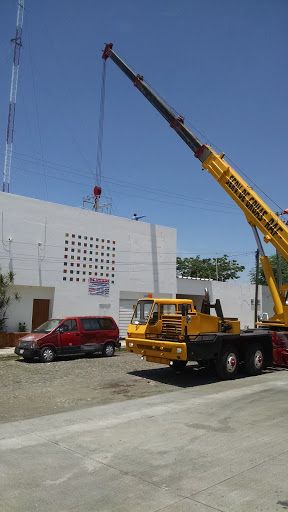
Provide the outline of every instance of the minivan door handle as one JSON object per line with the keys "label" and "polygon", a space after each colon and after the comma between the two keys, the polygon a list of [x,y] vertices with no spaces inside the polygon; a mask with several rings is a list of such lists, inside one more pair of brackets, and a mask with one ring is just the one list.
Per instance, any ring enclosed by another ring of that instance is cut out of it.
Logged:
{"label": "minivan door handle", "polygon": [[80,336],[80,334],[79,333],[75,333],[76,336]]}

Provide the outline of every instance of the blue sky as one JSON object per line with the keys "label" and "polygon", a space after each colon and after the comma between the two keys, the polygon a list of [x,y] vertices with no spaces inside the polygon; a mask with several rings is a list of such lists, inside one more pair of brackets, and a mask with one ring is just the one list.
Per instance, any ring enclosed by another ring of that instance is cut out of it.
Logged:
{"label": "blue sky", "polygon": [[[15,124],[13,164],[10,189],[13,193],[75,206],[81,205],[83,197],[92,194],[95,178],[101,75],[103,62],[101,57],[105,42],[113,42],[115,52],[148,81],[173,107],[229,157],[282,208],[288,208],[286,151],[287,139],[287,39],[288,5],[286,0],[199,1],[189,0],[148,0],[144,3],[128,0],[101,2],[93,0],[40,2],[25,0],[23,35]],[[108,58],[103,153],[102,182],[103,195],[113,199],[113,214],[129,218],[135,213],[146,216],[145,221],[177,228],[179,256],[199,255],[204,257],[228,254],[234,257],[249,270],[254,263],[255,241],[244,216],[216,182],[206,173],[183,142]],[[9,43],[15,32],[17,1],[2,0],[0,22],[0,156],[3,169],[13,46]],[[273,247],[266,246],[267,254],[274,253]],[[267,199],[268,205],[277,210],[276,206]],[[248,280],[246,271],[241,280]],[[199,140],[207,141],[196,132]],[[263,193],[255,189],[264,200]]]}

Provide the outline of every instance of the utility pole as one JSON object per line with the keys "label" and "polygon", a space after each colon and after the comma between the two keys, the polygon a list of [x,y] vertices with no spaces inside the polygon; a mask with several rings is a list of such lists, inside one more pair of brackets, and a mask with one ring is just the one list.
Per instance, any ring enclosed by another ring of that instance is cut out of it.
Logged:
{"label": "utility pole", "polygon": [[255,282],[255,299],[254,318],[254,326],[256,329],[256,323],[258,320],[257,314],[258,312],[258,296],[259,276],[259,249],[257,249],[255,254],[256,262]]}
{"label": "utility pole", "polygon": [[3,192],[9,192],[12,152],[14,129],[14,124],[16,103],[18,79],[20,52],[22,44],[22,33],[24,9],[24,0],[18,0],[18,6],[16,28],[16,34],[14,39],[10,39],[13,44],[14,42],[14,50],[11,81],[8,120],[6,144],[4,169],[3,172]]}
{"label": "utility pole", "polygon": [[216,279],[218,282],[218,259],[216,256]]}
{"label": "utility pole", "polygon": [[281,285],[282,287],[282,264],[280,252],[276,251],[276,255],[277,269],[277,283],[278,289]]}

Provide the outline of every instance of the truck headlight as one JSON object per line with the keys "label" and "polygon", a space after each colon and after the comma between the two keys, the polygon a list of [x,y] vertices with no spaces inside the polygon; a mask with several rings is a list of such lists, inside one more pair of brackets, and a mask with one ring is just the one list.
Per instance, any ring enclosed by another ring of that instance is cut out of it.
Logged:
{"label": "truck headlight", "polygon": [[177,353],[182,353],[182,349],[179,347],[177,347],[176,350]]}
{"label": "truck headlight", "polygon": [[133,342],[129,342],[129,348],[132,348],[133,346]]}

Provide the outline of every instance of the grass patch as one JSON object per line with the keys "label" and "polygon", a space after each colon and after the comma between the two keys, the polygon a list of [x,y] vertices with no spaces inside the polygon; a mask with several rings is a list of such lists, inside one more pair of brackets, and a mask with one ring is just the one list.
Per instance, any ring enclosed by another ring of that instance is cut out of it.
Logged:
{"label": "grass patch", "polygon": [[7,356],[3,355],[2,357],[0,353],[0,361],[3,360],[8,360],[19,359],[21,358],[17,355],[5,355]]}

